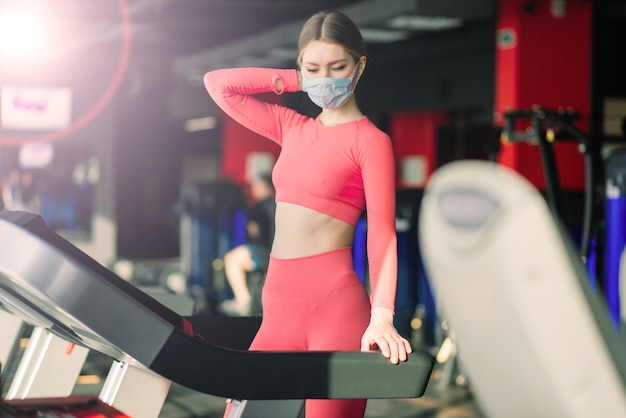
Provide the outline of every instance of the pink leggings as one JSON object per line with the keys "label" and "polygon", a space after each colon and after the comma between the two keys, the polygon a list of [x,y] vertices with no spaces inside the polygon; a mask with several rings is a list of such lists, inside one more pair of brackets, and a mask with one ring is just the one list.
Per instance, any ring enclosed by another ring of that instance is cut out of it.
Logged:
{"label": "pink leggings", "polygon": [[[302,351],[327,350],[338,351],[359,351],[361,338],[369,322],[370,314],[370,302],[365,288],[354,271],[350,246],[321,254],[291,259],[280,259],[271,257],[262,294],[263,314],[262,324],[250,348],[252,350],[279,350]],[[366,405],[365,398],[355,400],[306,400],[306,418],[363,418]]]}

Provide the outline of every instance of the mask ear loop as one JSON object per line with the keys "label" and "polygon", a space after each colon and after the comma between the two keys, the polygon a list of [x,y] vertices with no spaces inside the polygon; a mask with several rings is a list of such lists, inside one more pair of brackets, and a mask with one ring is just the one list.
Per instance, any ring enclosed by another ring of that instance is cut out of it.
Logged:
{"label": "mask ear loop", "polygon": [[350,93],[354,91],[359,80],[362,74],[362,72],[360,69],[361,64],[361,60],[358,60],[356,64],[351,76],[352,79],[350,85],[351,85],[350,89]]}

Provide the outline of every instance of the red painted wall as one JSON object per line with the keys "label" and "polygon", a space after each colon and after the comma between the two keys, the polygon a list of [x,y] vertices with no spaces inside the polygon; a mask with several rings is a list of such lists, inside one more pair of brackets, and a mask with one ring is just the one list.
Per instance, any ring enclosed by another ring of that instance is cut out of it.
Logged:
{"label": "red painted wall", "polygon": [[[583,116],[577,125],[583,132],[588,132],[591,101],[591,67],[592,17],[591,2],[566,1],[565,16],[559,17],[552,14],[550,1],[500,0],[498,4],[497,40],[496,45],[496,88],[495,107],[496,123],[501,124],[500,114],[511,109],[528,109],[536,105],[549,109],[570,108]],[[537,146],[523,143],[503,144],[499,162],[515,169],[527,177],[536,187],[545,188],[545,184]],[[554,143],[556,158],[562,189],[584,189],[584,164],[582,155],[577,151],[577,143],[568,141]],[[526,11],[523,6],[533,3],[534,10]]]}
{"label": "red painted wall", "polygon": [[[223,121],[222,144],[222,173],[223,177],[231,179],[238,183],[245,184],[245,165],[247,155],[251,152],[270,152],[277,158],[280,151],[280,147],[270,140],[246,128],[231,118],[222,113]],[[281,103],[281,97],[272,94],[262,98],[265,102]]]}
{"label": "red painted wall", "polygon": [[425,173],[427,179],[436,168],[437,156],[437,130],[440,125],[448,122],[450,118],[447,112],[439,111],[413,111],[392,114],[389,119],[389,134],[392,139],[396,164],[396,185],[400,188],[417,186],[404,184],[401,174],[401,167],[403,158],[410,156],[422,156],[426,164]]}

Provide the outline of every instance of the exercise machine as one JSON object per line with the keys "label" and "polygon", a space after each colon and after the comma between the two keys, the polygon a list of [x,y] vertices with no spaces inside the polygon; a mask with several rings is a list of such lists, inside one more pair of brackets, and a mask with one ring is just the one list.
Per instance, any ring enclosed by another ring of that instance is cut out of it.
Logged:
{"label": "exercise machine", "polygon": [[25,325],[24,321],[7,311],[0,304],[0,324],[3,324],[0,328],[0,380],[4,374],[6,369],[6,365],[10,363],[15,357],[17,350],[18,350],[19,340],[24,331]]}
{"label": "exercise machine", "polygon": [[[93,350],[111,357],[112,364],[99,399],[133,417],[154,417],[158,415],[172,382],[203,393],[237,400],[230,417],[259,418],[266,416],[296,417],[301,414],[303,399],[410,398],[423,396],[435,360],[427,352],[413,352],[405,362],[395,366],[376,352],[254,352],[246,350],[260,324],[260,317],[236,318],[180,316],[116,275],[47,227],[40,216],[28,213],[0,211],[0,303],[11,313],[38,328],[78,348]],[[30,379],[38,378],[38,372],[33,368]]]}
{"label": "exercise machine", "polygon": [[596,167],[599,161],[599,153],[589,137],[576,127],[575,122],[581,117],[571,109],[548,109],[537,106],[530,109],[524,109],[510,110],[504,113],[504,125],[501,130],[501,140],[509,143],[522,141],[536,143],[538,147],[546,186],[546,198],[552,211],[563,223],[567,219],[563,196],[554,149],[554,142],[563,140],[578,141],[578,151],[583,155],[585,175],[583,212],[581,224],[581,234],[579,246],[579,254],[585,262],[589,254],[589,246],[592,234],[593,224],[599,215],[594,195],[597,182],[596,173]]}
{"label": "exercise machine", "polygon": [[614,330],[605,302],[592,288],[583,262],[562,222],[547,204],[545,198],[519,173],[493,162],[468,160],[451,163],[436,171],[427,185],[420,215],[420,244],[439,310],[443,312],[454,337],[461,361],[479,405],[488,417],[582,418],[593,417],[626,417],[626,341]]}

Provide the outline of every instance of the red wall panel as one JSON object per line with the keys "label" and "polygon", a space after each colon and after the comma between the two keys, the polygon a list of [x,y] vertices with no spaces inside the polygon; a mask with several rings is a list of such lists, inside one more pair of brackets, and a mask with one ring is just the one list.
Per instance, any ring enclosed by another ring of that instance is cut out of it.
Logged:
{"label": "red wall panel", "polygon": [[424,185],[409,185],[404,182],[402,176],[402,163],[405,157],[422,157],[426,165],[425,170],[425,180],[436,169],[437,155],[437,130],[440,125],[450,120],[449,113],[441,111],[416,111],[412,112],[395,113],[391,115],[389,121],[389,133],[392,139],[396,164],[396,183],[398,187],[420,187]]}
{"label": "red wall panel", "polygon": [[[250,152],[270,152],[277,158],[281,148],[276,144],[267,138],[255,133],[224,114],[223,115],[222,149],[222,175],[238,183],[246,184],[245,173],[246,158]],[[265,101],[279,103],[281,100],[280,96],[273,94],[261,98]]]}
{"label": "red wall panel", "polygon": [[[591,100],[591,67],[592,17],[591,2],[565,2],[564,15],[555,15],[551,9],[552,1],[500,0],[498,4],[498,12],[496,52],[496,90],[495,105],[496,123],[503,123],[500,116],[506,111],[512,109],[529,109],[535,105],[548,109],[571,108],[582,116],[576,127],[588,132]],[[500,162],[519,171],[539,188],[545,187],[537,146],[524,143],[503,144]],[[582,189],[584,185],[584,164],[582,155],[577,151],[577,142],[567,142],[555,143],[555,154],[562,187],[569,189]]]}

